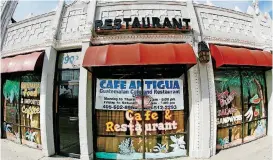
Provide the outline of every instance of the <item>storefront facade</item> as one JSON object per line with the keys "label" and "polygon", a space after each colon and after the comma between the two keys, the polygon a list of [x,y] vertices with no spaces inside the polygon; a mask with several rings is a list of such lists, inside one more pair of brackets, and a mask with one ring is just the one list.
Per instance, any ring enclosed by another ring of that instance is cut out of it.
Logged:
{"label": "storefront facade", "polygon": [[[250,10],[247,14],[218,7],[196,4],[191,1],[160,1],[155,3],[151,1],[76,1],[68,6],[61,0],[56,11],[21,21],[7,26],[2,51],[1,91],[2,107],[2,137],[43,150],[46,156],[62,154],[83,159],[136,159],[184,157],[207,158],[215,155],[217,150],[224,149],[243,144],[265,136],[272,136],[272,39],[271,34],[272,20],[261,13],[257,14]],[[42,61],[40,56],[32,68],[24,70],[24,61],[20,62],[20,56],[27,56],[41,50]],[[21,66],[14,70],[8,64],[16,61]]]}

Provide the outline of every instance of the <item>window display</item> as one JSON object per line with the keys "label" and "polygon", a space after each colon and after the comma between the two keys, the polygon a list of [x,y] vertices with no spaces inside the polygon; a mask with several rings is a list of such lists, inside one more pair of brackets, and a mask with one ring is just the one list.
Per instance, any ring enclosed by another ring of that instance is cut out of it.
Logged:
{"label": "window display", "polygon": [[4,120],[6,124],[5,129],[7,138],[20,143],[25,144],[34,148],[41,148],[40,118],[40,76],[32,74],[25,74],[24,76],[20,75],[18,79],[14,80],[6,80],[4,85],[3,92],[5,99],[4,109],[5,113]]}
{"label": "window display", "polygon": [[19,111],[19,107],[20,87],[20,80],[17,78],[9,78],[11,79],[7,79],[3,87],[3,94],[5,99],[4,104],[4,124],[3,126],[6,133],[7,140],[8,139],[9,139],[18,143],[21,143],[20,138],[20,134],[21,134],[20,130]]}
{"label": "window display", "polygon": [[244,143],[258,138],[266,135],[266,121],[265,94],[264,71],[259,71],[219,70],[215,72],[215,84],[216,88],[217,108],[217,129],[218,127],[217,136],[217,149],[221,149],[226,148]]}
{"label": "window display", "polygon": [[[141,79],[97,79],[96,96],[96,102],[95,106],[97,127],[96,130],[97,142],[96,157],[104,159],[142,159],[145,155],[145,158],[161,158],[181,156],[186,156],[187,152],[185,124],[184,103],[184,95],[183,88],[184,84],[183,79],[178,78],[176,79],[143,79],[143,96],[141,96]],[[142,101],[144,102],[142,106]]]}

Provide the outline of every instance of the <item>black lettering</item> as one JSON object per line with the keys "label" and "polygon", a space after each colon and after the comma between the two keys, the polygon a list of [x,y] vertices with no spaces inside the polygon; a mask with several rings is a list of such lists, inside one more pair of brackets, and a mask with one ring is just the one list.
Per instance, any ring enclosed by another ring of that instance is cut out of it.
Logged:
{"label": "black lettering", "polygon": [[141,28],[140,21],[139,23],[138,17],[135,17],[132,24],[132,28]]}
{"label": "black lettering", "polygon": [[169,17],[165,17],[163,25],[163,27],[164,29],[167,25],[168,28],[172,28],[172,25],[168,18]]}
{"label": "black lettering", "polygon": [[114,22],[114,29],[117,29],[118,30],[122,27],[121,22],[123,20],[119,19],[115,19]]}
{"label": "black lettering", "polygon": [[142,17],[142,27],[145,28],[149,28],[150,26],[150,20],[148,16],[147,18],[147,26],[145,23],[145,19],[146,18]]}
{"label": "black lettering", "polygon": [[168,28],[172,28],[173,27],[168,17],[165,17],[163,25],[163,27],[164,29],[167,25]]}
{"label": "black lettering", "polygon": [[112,19],[105,19],[105,22],[103,28],[105,30],[112,30],[113,26],[112,28]]}
{"label": "black lettering", "polygon": [[161,28],[160,19],[157,17],[152,17],[153,28],[157,28],[155,27]]}
{"label": "black lettering", "polygon": [[103,24],[102,20],[96,20],[95,23],[95,30],[100,29],[102,29]]}
{"label": "black lettering", "polygon": [[126,23],[126,29],[130,28],[129,27],[129,22],[131,22],[131,18],[123,18],[123,21],[127,22]]}
{"label": "black lettering", "polygon": [[190,19],[184,19],[184,17],[182,21],[186,23],[186,29],[189,29],[189,25]]}
{"label": "black lettering", "polygon": [[173,24],[173,28],[177,28],[182,29],[182,23],[181,18],[179,18],[179,22],[174,18],[172,18]]}

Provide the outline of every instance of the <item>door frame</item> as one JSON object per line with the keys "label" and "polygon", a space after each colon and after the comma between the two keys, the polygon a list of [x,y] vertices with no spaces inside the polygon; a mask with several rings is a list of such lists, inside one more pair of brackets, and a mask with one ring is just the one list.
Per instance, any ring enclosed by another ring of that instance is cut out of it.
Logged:
{"label": "door frame", "polygon": [[[57,52],[57,56],[55,66],[54,81],[53,86],[54,84],[53,91],[53,106],[52,110],[53,114],[53,128],[54,142],[55,154],[59,155],[57,154],[63,155],[69,157],[74,157],[68,154],[62,153],[60,150],[60,143],[59,124],[59,118],[58,120],[59,114],[58,106],[59,104],[59,97],[58,99],[59,93],[59,86],[61,83],[59,80],[59,75],[61,71],[66,70],[78,70],[81,68],[70,69],[66,69],[58,68],[58,66],[60,58],[60,54],[66,53],[77,52],[81,52],[81,48],[77,48],[75,49],[65,50],[59,51]],[[75,158],[80,158],[80,154],[75,156]]]}

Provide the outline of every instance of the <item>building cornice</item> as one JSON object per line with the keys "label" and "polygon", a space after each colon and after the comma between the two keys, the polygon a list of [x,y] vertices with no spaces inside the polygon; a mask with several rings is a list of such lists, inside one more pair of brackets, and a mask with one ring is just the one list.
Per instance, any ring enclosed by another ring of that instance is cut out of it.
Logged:
{"label": "building cornice", "polygon": [[154,2],[156,1],[147,0],[149,1],[109,1],[105,2],[101,1],[97,1],[97,7],[111,6],[122,5],[135,5],[156,4],[161,3],[159,4],[166,5],[182,5],[186,6],[187,4],[187,2],[181,1],[159,1],[161,0]]}
{"label": "building cornice", "polygon": [[19,21],[8,26],[8,28],[10,28],[26,23],[32,21],[38,20],[38,19],[46,17],[55,15],[56,13],[56,11],[51,11],[53,12],[49,12],[44,14],[39,15],[26,19],[25,19],[21,21]]}
{"label": "building cornice", "polygon": [[245,13],[237,11],[230,9],[220,7],[207,5],[203,4],[195,4],[194,2],[194,7],[201,8],[209,9],[214,10],[226,12],[236,14],[242,16],[244,16],[250,18],[254,18],[253,15],[252,15]]}

